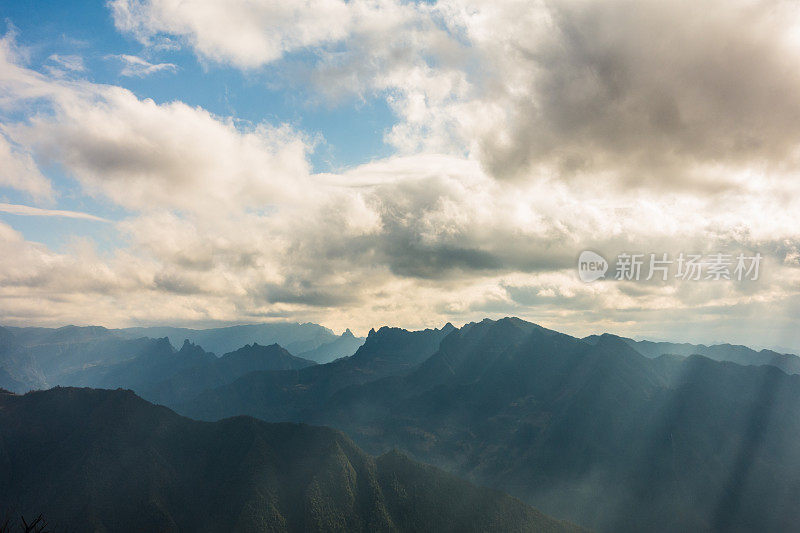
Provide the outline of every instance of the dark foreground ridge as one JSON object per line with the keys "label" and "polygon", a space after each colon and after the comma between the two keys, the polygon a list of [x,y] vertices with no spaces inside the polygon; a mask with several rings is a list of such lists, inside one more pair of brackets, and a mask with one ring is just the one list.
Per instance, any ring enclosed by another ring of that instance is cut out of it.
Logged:
{"label": "dark foreground ridge", "polygon": [[299,424],[270,424],[247,417],[237,417],[211,423],[189,420],[164,407],[152,405],[127,390],[59,388],[20,395],[2,392],[0,400],[0,507],[33,516],[43,513],[54,530],[101,531],[573,531],[577,528],[550,518],[504,494],[472,485],[432,467],[421,465],[394,451],[373,459],[354,445],[352,441],[336,430]]}

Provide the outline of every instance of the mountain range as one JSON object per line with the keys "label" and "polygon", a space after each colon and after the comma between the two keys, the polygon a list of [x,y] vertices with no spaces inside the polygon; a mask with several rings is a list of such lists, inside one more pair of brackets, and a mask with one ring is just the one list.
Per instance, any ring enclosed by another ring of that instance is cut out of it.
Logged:
{"label": "mountain range", "polygon": [[[446,332],[402,332],[385,328],[371,333],[363,347],[352,358],[299,371],[303,378],[292,381],[286,372],[258,372],[206,393],[178,408],[190,416],[212,420],[243,412],[268,420],[288,420],[327,425],[344,431],[369,452],[379,454],[396,447],[419,460],[439,466],[472,481],[509,492],[549,514],[603,531],[754,530],[782,531],[800,519],[800,512],[791,503],[800,493],[800,453],[794,443],[800,440],[800,378],[769,365],[745,366],[697,355],[645,357],[625,339],[613,336],[579,339],[513,318],[469,324]],[[369,368],[369,361],[391,360],[391,354],[417,354],[410,369],[338,388],[326,385],[341,376],[344,364]],[[413,345],[427,335],[433,350],[426,352]],[[316,391],[310,403],[308,391]]]}
{"label": "mountain range", "polygon": [[204,329],[197,329],[166,327],[140,327],[112,330],[117,335],[130,339],[144,337],[156,338],[167,337],[173,345],[177,346],[187,339],[209,351],[218,354],[231,352],[247,344],[257,343],[262,345],[279,344],[292,354],[320,363],[330,362],[340,357],[351,355],[364,342],[364,338],[355,337],[348,328],[341,336],[336,336],[331,330],[320,325],[312,323],[273,322],[264,324],[242,325]]}
{"label": "mountain range", "polygon": [[60,385],[116,389],[121,388],[131,389],[147,399],[161,404],[176,404],[196,396],[204,391],[225,385],[240,377],[256,371],[297,370],[317,365],[312,361],[293,356],[279,345],[262,346],[254,343],[219,357],[186,340],[180,350],[173,349],[166,337],[154,343],[153,349],[141,355],[118,363],[95,366],[63,377]]}
{"label": "mountain range", "polygon": [[[153,361],[174,351],[171,346],[183,347],[185,339],[200,347],[210,355],[231,353],[249,344],[265,346],[279,344],[294,356],[303,351],[301,359],[316,363],[330,361],[353,354],[364,341],[347,330],[340,336],[317,324],[272,323],[200,330],[164,327],[111,330],[99,326],[50,328],[30,327],[0,327],[0,387],[17,392],[51,387],[57,385],[86,385],[137,388],[131,380],[113,382],[113,375],[125,366],[111,367],[120,363],[127,363],[138,358]],[[102,375],[110,375],[104,382],[96,381]],[[191,366],[194,361],[188,361],[185,366]]]}
{"label": "mountain range", "polygon": [[450,323],[442,328],[413,331],[386,327],[371,331],[365,343],[351,357],[343,358],[328,364],[310,367],[297,371],[269,372],[255,372],[245,375],[225,386],[207,390],[201,394],[182,403],[173,405],[178,411],[194,418],[214,420],[235,414],[246,414],[272,421],[292,421],[305,420],[324,408],[334,394],[343,389],[375,381],[388,376],[404,376],[437,351],[440,342],[455,329]]}
{"label": "mountain range", "polygon": [[374,458],[361,451],[345,435],[332,429],[293,424],[269,424],[243,416],[212,423],[195,422],[139,398],[130,391],[57,388],[22,396],[0,391],[0,480],[0,507],[28,516],[45,515],[50,528],[80,531],[365,531],[520,531],[569,532],[579,528],[551,519],[505,494],[473,486],[430,466],[421,465],[394,451]]}
{"label": "mountain range", "polygon": [[[800,418],[800,377],[798,356],[723,344],[713,346],[639,341],[607,334],[576,338],[519,319],[509,318],[417,331],[386,327],[371,330],[364,343],[345,331],[339,347],[358,343],[352,354],[323,364],[294,355],[277,344],[248,343],[219,357],[188,339],[176,350],[169,337],[131,338],[103,328],[0,328],[0,386],[23,392],[38,378],[41,383],[127,389],[190,418],[212,422],[247,415],[272,423],[305,423],[339,429],[368,453],[380,457],[397,449],[414,460],[432,464],[470,482],[505,492],[550,515],[601,531],[785,531],[800,520],[794,501],[800,496]],[[223,329],[222,339],[236,331],[266,331],[246,326]],[[311,349],[322,354],[329,342]],[[303,324],[302,331],[320,332]]]}
{"label": "mountain range", "polygon": [[[618,337],[644,356],[654,358],[663,355],[677,355],[682,356],[701,355],[717,361],[727,361],[745,365],[765,365],[774,366],[790,374],[800,374],[800,357],[792,354],[779,353],[772,350],[764,349],[757,351],[743,345],[720,344],[708,346],[700,344],[642,341],[637,341],[622,337]],[[584,339],[591,342],[594,337],[588,337]]]}

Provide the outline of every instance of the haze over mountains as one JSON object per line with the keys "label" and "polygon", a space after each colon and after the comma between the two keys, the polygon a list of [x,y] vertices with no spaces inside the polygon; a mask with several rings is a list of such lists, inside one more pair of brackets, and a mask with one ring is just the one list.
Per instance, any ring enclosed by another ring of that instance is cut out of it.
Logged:
{"label": "haze over mountains", "polygon": [[800,438],[800,379],[769,366],[747,367],[696,357],[646,359],[622,341],[607,339],[591,344],[514,319],[470,325],[448,336],[435,354],[408,376],[378,381],[337,393],[310,421],[343,429],[369,451],[376,452],[395,445],[419,459],[439,465],[484,484],[506,490],[550,514],[571,519],[590,527],[608,531],[736,529],[784,530],[800,518],[792,500],[800,487],[800,456],[796,444]]}
{"label": "haze over mountains", "polygon": [[[199,361],[198,354],[185,351],[184,341],[188,340],[209,353],[206,362],[210,361],[213,354],[221,355],[235,351],[250,343],[264,346],[278,344],[307,361],[301,365],[329,361],[352,354],[364,342],[363,338],[356,337],[348,330],[339,337],[328,329],[315,324],[273,323],[200,330],[164,327],[111,330],[99,326],[84,327],[40,328],[0,327],[0,387],[20,392],[60,385],[123,386],[139,389],[136,382],[114,381],[114,374],[126,374],[125,365],[142,367],[159,363],[161,357],[177,350],[172,347],[182,347],[183,354],[167,364],[168,368],[148,378],[160,375],[164,378],[183,367],[189,368]],[[264,369],[283,368],[266,363]]]}
{"label": "haze over mountains", "polygon": [[[367,452],[380,456],[397,448],[414,459],[435,465],[477,484],[501,490],[550,515],[602,531],[785,530],[800,521],[800,511],[794,503],[800,495],[800,380],[797,356],[728,345],[710,346],[640,341],[605,334],[580,339],[513,318],[417,331],[385,327],[372,331],[353,354],[322,365],[294,355],[278,344],[249,343],[220,357],[187,339],[177,351],[167,338],[152,339],[96,328],[0,329],[0,367],[19,393],[37,383],[132,389],[145,399],[168,406],[189,418],[214,421],[246,414],[270,422],[303,422],[342,430]],[[224,346],[239,331],[266,332],[266,328],[223,328],[215,346]],[[319,341],[319,329],[305,324],[295,331],[311,332],[304,342],[293,336],[296,347]],[[311,350],[352,341],[346,335]]]}
{"label": "haze over mountains", "polygon": [[349,329],[340,336],[336,336],[331,330],[317,324],[309,323],[302,324],[283,322],[230,326],[221,328],[197,329],[166,327],[136,327],[111,331],[122,337],[132,339],[143,337],[159,338],[167,337],[173,345],[178,346],[186,339],[216,354],[221,354],[233,351],[246,344],[257,343],[262,345],[279,344],[291,353],[319,363],[325,363],[340,357],[350,355],[364,342],[363,338],[355,337]]}
{"label": "haze over mountains", "polygon": [[246,375],[226,386],[208,390],[189,401],[174,406],[178,411],[193,417],[212,420],[228,416],[232,413],[247,414],[271,421],[287,421],[304,420],[314,417],[319,410],[324,409],[334,394],[347,388],[375,381],[385,377],[406,375],[435,352],[443,339],[456,328],[449,324],[441,329],[430,329],[411,332],[397,328],[382,327],[379,331],[371,331],[364,345],[352,356],[328,364],[311,367],[294,372],[256,372]]}
{"label": "haze over mountains", "polygon": [[800,358],[792,354],[780,353],[767,349],[757,351],[742,345],[721,344],[709,346],[699,344],[641,341],[621,338],[639,352],[648,357],[656,357],[666,354],[671,354],[683,356],[700,355],[719,361],[728,361],[746,365],[770,365],[781,369],[788,373],[795,374],[800,373]]}

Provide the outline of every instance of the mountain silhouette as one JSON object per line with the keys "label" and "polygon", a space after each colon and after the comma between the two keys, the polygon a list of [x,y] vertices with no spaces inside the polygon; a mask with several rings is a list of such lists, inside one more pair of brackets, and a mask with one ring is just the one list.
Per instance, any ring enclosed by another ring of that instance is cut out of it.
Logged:
{"label": "mountain silhouette", "polygon": [[[744,365],[767,365],[774,366],[790,374],[800,374],[800,357],[793,354],[784,354],[765,349],[757,351],[745,346],[727,344],[707,345],[699,344],[641,341],[637,341],[622,337],[618,337],[646,357],[654,358],[664,355],[677,355],[681,356],[700,355],[719,361],[728,361]],[[583,339],[593,343],[598,336],[593,336]],[[610,336],[608,333],[603,336]]]}
{"label": "mountain silhouette", "polygon": [[336,336],[330,329],[311,323],[272,322],[263,324],[243,325],[204,329],[197,329],[166,327],[142,327],[114,330],[115,334],[128,338],[150,337],[155,338],[166,337],[176,346],[185,339],[201,346],[206,350],[219,354],[231,352],[245,345],[255,343],[262,345],[279,344],[291,353],[316,362],[327,362],[340,357],[351,355],[364,340],[350,335]]}
{"label": "mountain silhouette", "polygon": [[[189,415],[211,420],[241,412],[267,420],[292,420],[341,428],[369,453],[381,454],[396,447],[418,460],[433,464],[478,483],[509,492],[547,513],[602,531],[639,531],[734,530],[785,531],[800,521],[800,511],[791,501],[800,494],[800,417],[800,376],[790,375],[772,366],[744,366],[696,355],[645,357],[624,339],[609,335],[583,340],[514,318],[476,322],[429,338],[429,352],[415,345],[420,333],[387,328],[372,333],[357,354],[341,361],[295,372],[306,379],[287,380],[288,373],[263,372],[246,375],[232,384],[201,394],[186,409]],[[400,354],[417,365],[399,372],[350,378],[348,372],[332,370],[337,365],[355,365],[363,357],[366,362],[392,358],[383,354]],[[332,376],[349,376],[338,384]]]}
{"label": "mountain silhouette", "polygon": [[331,341],[321,345],[311,350],[299,353],[298,356],[320,363],[325,363],[333,361],[339,358],[351,355],[365,342],[365,338],[356,337],[348,328],[341,336]]}
{"label": "mountain silhouette", "polygon": [[206,390],[220,387],[233,382],[240,377],[256,371],[279,370],[297,370],[316,365],[313,361],[294,356],[278,345],[262,346],[255,343],[243,347],[235,351],[176,372],[166,378],[154,376],[145,384],[138,389],[131,387],[148,400],[167,405],[179,404],[189,400]]}
{"label": "mountain silhouette", "polygon": [[179,412],[193,418],[217,419],[232,415],[246,414],[272,421],[289,421],[306,419],[321,409],[335,392],[348,387],[373,381],[388,376],[407,374],[436,351],[442,339],[456,328],[449,324],[441,329],[429,329],[412,332],[397,328],[384,327],[370,332],[364,344],[350,357],[340,359],[324,365],[318,365],[294,371],[272,372],[252,372],[225,386],[207,390],[197,397],[180,404],[170,405]]}
{"label": "mountain silhouette", "polygon": [[[169,338],[123,338],[113,331],[97,327],[80,328],[71,326],[54,330],[45,328],[0,328],[0,385],[16,392],[47,388],[55,385],[112,388],[129,388],[156,400],[173,401],[194,395],[207,388],[221,386],[251,371],[266,370],[298,369],[315,363],[292,355],[288,351],[275,345],[268,347],[253,343],[219,358],[185,338],[179,350],[174,349]],[[175,377],[175,394],[169,394],[155,391],[169,391],[169,385],[160,383],[182,373],[183,377]]]}

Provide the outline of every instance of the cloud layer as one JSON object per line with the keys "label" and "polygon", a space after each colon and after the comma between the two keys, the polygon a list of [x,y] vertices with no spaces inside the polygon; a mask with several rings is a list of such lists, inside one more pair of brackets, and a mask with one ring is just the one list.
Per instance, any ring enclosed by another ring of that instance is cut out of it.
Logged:
{"label": "cloud layer", "polygon": [[[105,254],[80,238],[58,253],[24,239],[8,225],[0,226],[0,255],[17,257],[0,263],[0,321],[59,323],[82,320],[117,324],[161,321],[203,324],[284,317],[366,329],[381,322],[416,327],[513,313],[580,334],[601,330],[664,336],[677,332],[706,340],[751,335],[753,342],[792,345],[798,308],[798,172],[800,27],[797,10],[786,2],[722,1],[700,6],[684,0],[646,1],[475,2],[448,0],[432,4],[327,0],[303,3],[115,0],[109,3],[117,27],[152,48],[174,39],[209,64],[233,66],[247,73],[280,65],[284,82],[335,104],[344,98],[385,99],[398,120],[384,137],[396,154],[336,173],[314,173],[308,160],[315,137],[284,124],[246,122],[178,102],[158,104],[122,88],[38,72],[26,64],[9,35],[0,43],[0,169],[0,183],[46,201],[54,192],[35,162],[56,162],[89,194],[123,208],[128,215],[116,224],[127,245]],[[581,283],[575,272],[576,256],[586,248],[606,253],[761,252],[766,258],[758,283]],[[26,106],[36,110],[16,119],[10,111]]]}

